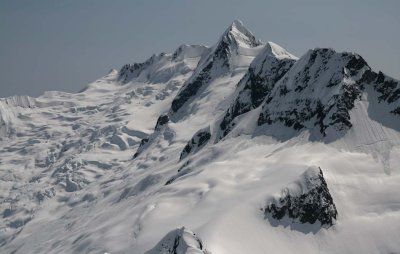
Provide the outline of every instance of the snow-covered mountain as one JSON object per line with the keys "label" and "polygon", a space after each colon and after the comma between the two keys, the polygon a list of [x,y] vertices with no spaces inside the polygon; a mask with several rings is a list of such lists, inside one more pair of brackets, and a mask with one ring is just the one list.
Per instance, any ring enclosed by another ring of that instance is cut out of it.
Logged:
{"label": "snow-covered mountain", "polygon": [[400,129],[400,82],[372,69],[359,54],[323,48],[311,49],[299,58],[274,42],[261,43],[240,21],[234,21],[212,47],[184,44],[171,54],[155,54],[143,63],[127,64],[90,84],[79,93],[48,92],[37,98],[18,96],[0,99],[0,253],[180,253],[218,254],[229,253],[400,253]]}

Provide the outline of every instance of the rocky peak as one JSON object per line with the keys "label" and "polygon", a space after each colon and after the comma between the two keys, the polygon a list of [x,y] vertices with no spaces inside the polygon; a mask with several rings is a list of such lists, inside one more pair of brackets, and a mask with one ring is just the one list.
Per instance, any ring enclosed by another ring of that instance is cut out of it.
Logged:
{"label": "rocky peak", "polygon": [[226,30],[215,45],[212,48],[209,54],[203,57],[200,61],[193,75],[187,80],[179,93],[172,103],[171,110],[171,114],[174,114],[200,90],[211,82],[215,78],[229,74],[238,67],[238,63],[242,64],[243,60],[241,57],[241,50],[245,50],[247,54],[253,50],[254,55],[259,52],[256,48],[263,44],[260,41],[256,39],[252,33],[245,27],[241,21],[235,20]]}
{"label": "rocky peak", "polygon": [[331,49],[325,48],[318,48],[307,52],[304,56],[299,59],[281,80],[277,83],[264,103],[258,122],[259,125],[281,122],[288,127],[292,127],[296,130],[307,128],[311,129],[317,125],[321,134],[325,137],[328,128],[332,127],[338,131],[346,130],[352,126],[349,112],[354,106],[354,101],[360,97],[364,87],[361,81],[364,72],[370,70],[370,68],[361,56],[353,53],[343,52],[339,53]]}
{"label": "rocky peak", "polygon": [[337,218],[337,211],[322,172],[321,168],[313,166],[305,171],[300,177],[299,179],[287,187],[283,189],[280,196],[269,201],[264,211],[266,218],[272,217],[274,219],[281,220],[286,216],[294,223],[306,223],[313,224],[318,222],[323,226],[332,226]]}
{"label": "rocky peak", "polygon": [[233,45],[243,47],[247,48],[251,48],[259,46],[263,43],[257,39],[256,39],[254,35],[244,26],[243,22],[239,20],[236,20],[232,22],[232,23],[226,30],[221,37],[218,43],[216,44],[225,43],[229,45],[235,44]]}

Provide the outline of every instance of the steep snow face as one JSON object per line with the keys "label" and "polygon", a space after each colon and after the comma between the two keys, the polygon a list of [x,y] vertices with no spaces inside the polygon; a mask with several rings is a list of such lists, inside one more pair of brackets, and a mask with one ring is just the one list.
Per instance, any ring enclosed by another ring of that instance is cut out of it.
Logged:
{"label": "steep snow face", "polygon": [[264,54],[267,54],[272,55],[279,59],[290,59],[297,60],[298,58],[290,53],[288,51],[277,44],[273,42],[268,42],[265,47],[266,47]]}
{"label": "steep snow face", "polygon": [[253,109],[261,105],[265,98],[270,92],[274,86],[291,67],[297,59],[297,58],[275,43],[268,42],[263,49],[252,62],[247,72],[238,85],[236,98],[233,103],[228,109],[220,124],[220,128],[217,134],[217,141],[226,136],[236,124],[233,121],[236,117]]}
{"label": "steep snow face", "polygon": [[[210,53],[202,58],[197,69],[184,85],[172,103],[170,112],[172,120],[176,121],[180,119],[185,115],[189,114],[192,111],[185,109],[195,107],[191,103],[196,100],[196,97],[202,97],[201,93],[205,91],[210,84],[217,79],[228,75],[233,76],[243,75],[243,69],[246,70],[250,63],[259,52],[261,48],[261,42],[254,37],[249,30],[246,29],[240,21],[234,21],[223,34],[217,43],[212,49]],[[225,93],[226,97],[229,93]]]}

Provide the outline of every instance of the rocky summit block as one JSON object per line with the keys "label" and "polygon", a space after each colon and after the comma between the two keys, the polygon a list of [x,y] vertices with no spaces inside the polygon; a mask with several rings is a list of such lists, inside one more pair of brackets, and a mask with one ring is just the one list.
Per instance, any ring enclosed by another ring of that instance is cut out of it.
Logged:
{"label": "rocky summit block", "polygon": [[337,211],[331,195],[329,191],[321,169],[318,167],[311,167],[302,174],[299,180],[283,189],[280,197],[269,202],[264,211],[266,217],[271,216],[275,219],[280,220],[287,216],[295,223],[308,223],[313,224],[319,222],[323,226],[329,227],[333,225],[337,217]]}

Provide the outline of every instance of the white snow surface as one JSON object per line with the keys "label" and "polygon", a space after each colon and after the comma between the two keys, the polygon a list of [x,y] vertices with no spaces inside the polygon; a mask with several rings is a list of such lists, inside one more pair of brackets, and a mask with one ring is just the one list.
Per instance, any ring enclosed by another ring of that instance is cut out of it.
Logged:
{"label": "white snow surface", "polygon": [[270,54],[279,59],[287,58],[297,60],[298,58],[290,53],[288,51],[277,44],[273,42],[268,42],[266,45],[266,53]]}
{"label": "white snow surface", "polygon": [[184,227],[173,230],[166,235],[154,248],[145,254],[161,254],[159,253],[166,254],[172,253],[181,254],[202,254],[207,253],[203,248],[201,240],[198,239],[195,234]]}
{"label": "white snow surface", "polygon": [[[161,253],[163,240],[178,232],[184,239],[178,253],[202,253],[196,239],[200,239],[206,251],[213,254],[276,253],[400,253],[400,135],[398,127],[400,120],[383,113],[386,104],[378,104],[374,89],[366,90],[351,112],[353,127],[333,142],[310,140],[310,130],[304,130],[286,139],[279,139],[271,135],[253,135],[261,107],[241,115],[234,130],[222,142],[211,143],[180,161],[179,157],[184,147],[198,130],[210,127],[213,134],[217,123],[235,99],[237,85],[252,61],[264,47],[257,39],[253,48],[247,48],[249,35],[241,22],[235,21],[229,29],[240,39],[237,44],[251,53],[241,58],[228,75],[215,75],[208,85],[187,105],[179,121],[171,121],[160,130],[153,130],[159,115],[168,113],[172,101],[184,83],[196,74],[196,67],[211,50],[202,47],[182,46],[177,62],[168,54],[162,56],[148,69],[140,76],[121,84],[116,70],[90,84],[81,93],[47,92],[38,98],[16,97],[0,99],[0,253]],[[328,228],[316,228],[312,225],[294,226],[287,224],[272,225],[264,217],[262,207],[284,188],[297,180],[311,165],[321,168],[338,212],[336,224]],[[273,55],[298,59],[277,45],[269,42]],[[151,135],[152,141],[137,158],[132,159],[141,141]],[[292,131],[287,127],[271,125],[270,133],[280,136]],[[174,178],[173,182],[167,185],[167,180]]]}

